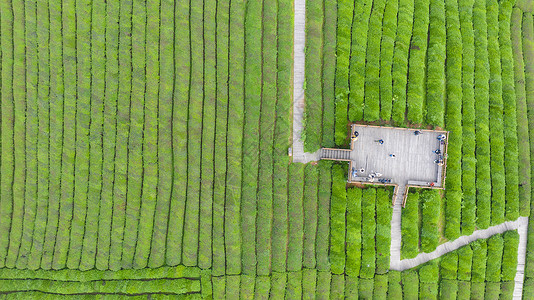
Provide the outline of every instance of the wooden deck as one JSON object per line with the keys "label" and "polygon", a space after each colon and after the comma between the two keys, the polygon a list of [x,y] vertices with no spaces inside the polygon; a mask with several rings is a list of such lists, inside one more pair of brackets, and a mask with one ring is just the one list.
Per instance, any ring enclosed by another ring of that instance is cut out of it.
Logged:
{"label": "wooden deck", "polygon": [[[376,177],[373,182],[369,182],[369,174],[380,173],[382,179],[389,179],[391,184],[406,186],[429,187],[442,188],[444,184],[447,144],[447,138],[443,144],[437,138],[443,134],[448,137],[448,132],[444,131],[420,130],[421,134],[415,135],[416,129],[386,127],[352,124],[351,136],[354,131],[358,131],[358,138],[353,141],[351,148],[349,171],[349,182],[380,183]],[[438,165],[435,161],[439,156],[433,151],[440,149],[443,160],[443,165]],[[352,176],[352,169],[356,170],[356,176]]]}

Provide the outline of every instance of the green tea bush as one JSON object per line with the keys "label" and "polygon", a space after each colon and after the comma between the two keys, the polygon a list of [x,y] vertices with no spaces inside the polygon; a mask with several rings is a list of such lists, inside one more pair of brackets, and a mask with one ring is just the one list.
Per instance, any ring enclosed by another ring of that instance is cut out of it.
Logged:
{"label": "green tea bush", "polygon": [[500,296],[499,294],[500,299],[512,299],[515,287],[515,281],[504,281],[500,283]]}
{"label": "green tea bush", "polygon": [[[1,3],[0,22],[3,33],[1,37],[2,52],[1,89],[1,124],[0,187],[0,230],[6,234],[0,235],[0,255],[5,259],[10,241],[9,234],[11,223],[11,215],[13,208],[13,200],[14,152],[14,121],[13,80],[14,52],[13,19],[14,19],[12,6],[7,3]],[[57,114],[51,114],[50,129],[51,133],[50,150],[51,171],[61,168],[61,143],[62,137],[57,135],[62,131],[58,127],[62,126],[62,99],[63,91],[58,92],[59,88],[55,76],[51,76],[51,112]],[[60,192],[57,188],[60,181],[60,172],[51,173],[51,186],[49,194],[55,196],[55,200],[60,198]],[[49,235],[56,234],[56,230],[49,221],[47,225],[47,238],[45,242],[45,249],[49,249],[54,247]],[[51,43],[61,49],[61,35],[57,29],[50,33]],[[55,63],[61,62],[60,51],[51,54],[51,61]],[[51,254],[43,258],[43,266],[50,270]],[[59,209],[59,201],[50,201],[50,207]],[[58,22],[57,16],[53,15],[51,21],[55,26]],[[51,68],[51,75],[56,75],[58,72],[57,68]],[[0,267],[5,267],[5,260],[0,258]],[[58,216],[52,212],[49,216],[56,219],[56,225]],[[52,8],[56,8],[58,3],[51,2]],[[56,93],[62,97],[55,97]],[[58,21],[61,25],[61,17]]]}
{"label": "green tea bush", "polygon": [[[104,118],[105,70],[106,61],[105,50],[105,22],[93,22],[92,29],[94,33],[92,38],[91,57],[92,64],[91,69],[91,112],[90,133],[89,137],[90,145],[90,163],[87,208],[87,216],[80,263],[80,269],[87,270],[94,268],[95,264],[95,255],[97,252],[97,241],[100,231],[88,224],[99,224],[100,207],[102,187],[103,141],[102,137],[103,133]],[[105,5],[104,1],[93,1],[92,6],[93,20],[98,19],[105,19]],[[107,215],[109,219],[111,215]]]}
{"label": "green tea bush", "polygon": [[318,218],[316,242],[316,251],[317,269],[320,271],[330,271],[329,251],[330,223],[330,208],[331,210],[330,202],[332,182],[332,161],[321,161],[319,164],[319,176],[318,199]]}
{"label": "green tea bush", "polygon": [[273,272],[271,278],[271,289],[270,293],[271,297],[277,297],[275,298],[280,299],[284,298],[286,290],[287,282],[287,278],[289,273],[283,273]]}
{"label": "green tea bush", "polygon": [[487,282],[484,296],[485,299],[498,299],[501,291],[500,290],[500,283],[498,282]]}
{"label": "green tea bush", "polygon": [[450,0],[445,2],[446,10],[447,35],[446,46],[446,85],[447,97],[445,122],[449,131],[447,167],[446,193],[445,208],[445,217],[447,221],[445,225],[445,237],[452,241],[460,236],[460,231],[462,192],[462,168],[461,163],[462,149],[462,51],[463,51],[458,9],[458,5],[456,1]]}
{"label": "green tea bush", "polygon": [[502,281],[513,281],[515,277],[517,271],[517,267],[519,235],[517,231],[512,231],[504,232],[503,237],[504,241],[503,243],[504,245],[502,257],[502,264],[501,268],[502,272]]}
{"label": "green tea bush", "polygon": [[[332,172],[332,187],[331,208],[330,231],[330,261],[332,265],[331,268],[333,274],[341,274],[345,272],[345,244],[346,224],[345,218],[347,207],[347,194],[345,188],[346,184],[344,168],[340,165],[334,165]],[[291,244],[295,242],[291,239]]]}
{"label": "green tea bush", "polygon": [[476,147],[475,151],[476,157],[476,187],[477,193],[476,224],[479,229],[485,229],[490,225],[491,211],[491,188],[490,159],[490,146],[488,138],[489,134],[489,67],[487,46],[487,35],[486,12],[485,1],[480,0],[476,0],[473,9],[473,28],[476,33],[475,38],[475,52],[477,56],[475,63],[475,111]]}
{"label": "green tea bush", "polygon": [[382,35],[380,59],[380,118],[383,120],[391,120],[391,114],[393,97],[392,86],[393,83],[392,78],[392,67],[397,27],[398,5],[399,5],[398,1],[388,1],[385,8],[382,27]]}
{"label": "green tea bush", "polygon": [[[149,260],[154,223],[154,213],[156,206],[159,182],[158,177],[160,170],[158,166],[158,138],[159,130],[158,126],[159,114],[158,108],[159,98],[159,51],[158,47],[147,47],[146,62],[146,76],[147,84],[145,94],[145,115],[143,149],[143,171],[142,200],[139,227],[138,242],[135,250],[134,263],[135,268],[146,268]],[[200,219],[205,223],[209,217],[209,237],[203,235],[201,240],[210,243],[209,252],[211,252],[211,221],[213,162],[213,154],[211,153],[204,158],[206,151],[202,152],[202,161],[206,161],[206,168],[202,166],[203,173],[201,189],[208,189],[207,196],[202,196],[205,191],[201,190],[201,206],[210,206],[209,213],[205,214],[202,207]],[[155,29],[160,25],[160,2],[155,0],[147,3],[147,27],[146,44],[157,45],[160,38],[159,32]],[[214,122],[204,124],[203,129],[207,134],[203,133],[203,149],[213,148]],[[210,58],[205,58],[205,81],[215,81],[215,76],[209,72]],[[207,117],[215,118],[214,110],[204,109],[203,113]],[[205,101],[215,107],[214,95],[210,95],[213,99]],[[210,92],[209,87],[205,87],[205,95],[207,99]],[[210,5],[206,4],[205,9],[208,14]],[[211,65],[214,72],[214,58],[212,58]],[[206,43],[206,52],[210,44]],[[205,224],[200,225],[201,232]],[[208,34],[205,40],[209,40]],[[208,265],[211,266],[211,259]],[[212,37],[212,46],[214,37]]]}
{"label": "green tea bush", "polygon": [[224,208],[226,187],[225,182],[227,167],[227,163],[226,158],[227,154],[226,143],[227,138],[226,131],[226,127],[228,123],[228,103],[229,99],[228,92],[228,42],[229,44],[228,20],[229,16],[221,12],[229,10],[229,1],[218,2],[218,8],[216,16],[216,22],[217,26],[216,37],[217,42],[216,57],[217,66],[216,71],[216,109],[215,132],[215,144],[214,169],[212,231],[212,275],[217,276],[223,275],[225,267],[224,230]]}
{"label": "green tea bush", "polygon": [[290,90],[290,82],[293,50],[291,42],[293,38],[292,31],[292,2],[286,0],[278,1],[277,32],[278,43],[277,68],[277,91],[276,114],[274,142],[273,199],[273,224],[271,244],[272,250],[271,266],[274,271],[282,272],[286,270],[286,263],[287,255],[286,251],[288,227],[287,201],[288,193],[287,189],[288,181],[288,170],[289,158],[286,153],[289,147],[289,138],[292,127],[290,116],[292,101]]}
{"label": "green tea bush", "polygon": [[[72,130],[63,130],[63,152],[61,162],[61,191],[58,228],[70,228],[73,215],[73,205],[75,150],[75,136],[76,110],[76,104],[74,100],[76,96],[76,63],[75,10],[74,1],[63,2],[62,20],[63,24],[62,30],[63,44],[63,77],[73,79],[64,81],[63,126]],[[69,238],[70,230],[57,230],[52,265],[52,269],[61,269],[66,267]],[[119,136],[117,143],[122,142],[121,147],[117,146],[116,164],[123,163],[122,167],[127,165],[127,156],[128,130],[126,125],[120,129],[124,129]],[[14,20],[14,62],[13,76],[21,81],[20,73],[24,72],[17,63],[17,54],[22,52],[18,49],[23,43],[17,33],[21,31],[20,24]],[[18,169],[17,165],[23,160],[19,151],[14,151],[14,162],[15,168],[13,186],[13,199],[23,199],[18,177],[21,181],[24,176]],[[25,136],[20,132],[21,124],[17,124],[17,116],[21,116],[20,94],[14,88],[13,95],[15,119],[14,126],[14,135],[21,137]],[[126,197],[126,166],[115,172],[115,183],[117,187],[117,192]],[[16,241],[17,229],[23,227],[18,225],[18,213],[23,211],[16,200],[13,204],[12,230],[10,234],[10,240]],[[129,97],[125,95],[121,100],[125,100],[117,113],[124,113],[130,107]],[[10,244],[6,261],[6,267],[14,266],[12,258],[12,245]],[[120,262],[122,248],[110,255],[110,264],[112,260]],[[124,221],[124,212],[118,214],[117,225]],[[122,243],[122,229],[118,229],[121,237],[116,236],[116,243]],[[14,149],[22,149],[15,138],[14,143]],[[14,7],[13,12],[14,18],[17,19],[17,12],[19,8]],[[114,264],[110,269],[118,269],[120,265]],[[129,117],[120,119],[127,124]],[[124,228],[124,222],[120,227]],[[130,74],[126,73],[125,78]]]}
{"label": "green tea bush", "polygon": [[421,228],[421,251],[428,253],[434,251],[438,245],[439,239],[438,223],[440,214],[440,209],[441,203],[440,195],[438,190],[423,190],[421,193],[420,199],[422,215]]}
{"label": "green tea bush", "polygon": [[518,186],[519,182],[518,173],[518,156],[517,114],[517,109],[514,76],[514,66],[510,28],[510,21],[512,9],[512,5],[511,1],[505,1],[500,3],[499,8],[499,44],[501,56],[502,80],[502,94],[504,118],[504,147],[505,187],[505,220],[516,220],[519,216],[519,193]]}
{"label": "green tea bush", "polygon": [[357,277],[345,276],[345,296],[344,294],[345,299],[356,299],[358,296],[358,288],[359,278]]}
{"label": "green tea bush", "polygon": [[[430,20],[428,36],[428,50],[426,86],[426,122],[435,126],[443,127],[445,94],[445,72],[446,52],[445,45],[450,46],[453,38],[447,41],[445,21],[445,6],[444,1],[435,0],[430,3]],[[415,123],[419,123],[419,107],[416,111]],[[447,28],[454,27],[454,24],[447,23]],[[459,37],[454,40],[460,41]],[[458,58],[457,63],[461,62]]]}
{"label": "green tea bush", "polygon": [[287,273],[287,284],[285,294],[285,299],[298,299],[302,298],[302,271],[298,271],[296,272],[291,272]]}
{"label": "green tea bush", "polygon": [[[38,97],[38,64],[39,66],[37,32],[37,5],[36,1],[24,2],[25,43],[26,47],[25,52],[26,79],[25,88],[26,105],[24,118],[25,136],[25,141],[21,149],[27,157],[33,159],[27,159],[25,165],[26,170],[23,189],[24,191],[24,215],[22,221],[22,232],[16,260],[16,267],[22,269],[27,267],[28,259],[31,249],[33,232],[35,225],[35,219],[37,212],[38,183],[37,174],[38,169],[37,146],[39,132]],[[79,99],[85,102],[87,94],[85,92]],[[79,252],[75,252],[72,256],[76,256]],[[87,159],[82,161],[87,163]],[[79,144],[84,143],[81,140]],[[79,227],[75,227],[74,229],[79,229]],[[78,208],[77,204],[74,209]],[[86,49],[79,49],[82,51]]]}
{"label": "green tea bush", "polygon": [[[121,268],[132,268],[134,264],[134,257],[138,237],[143,188],[143,172],[144,162],[143,147],[145,114],[146,68],[146,56],[147,50],[144,46],[146,42],[146,7],[144,3],[134,3],[132,13],[132,81],[130,119],[130,129],[128,141],[128,159],[125,227],[129,229],[124,231],[124,240],[122,246]],[[191,39],[192,54],[191,69],[192,78],[191,83],[191,92],[188,129],[188,171],[190,178],[200,178],[201,163],[200,159],[201,141],[202,115],[203,71],[203,39],[199,37]],[[195,180],[188,180],[187,207],[185,224],[183,256],[185,265],[187,259],[192,258],[186,263],[189,267],[197,264],[196,258],[198,246],[198,210],[200,183]],[[192,4],[192,14],[201,18],[202,12],[202,6]],[[199,30],[202,34],[202,26],[191,27],[191,31]]]}
{"label": "green tea bush", "polygon": [[262,2],[250,2],[246,4],[245,21],[245,100],[244,104],[245,110],[245,122],[243,125],[243,146],[243,160],[241,209],[242,255],[242,271],[246,274],[255,274],[257,261],[255,248],[256,238],[256,219],[258,210],[257,205],[258,174],[259,164],[259,135],[258,137],[261,109],[262,85],[257,83],[262,80],[262,60],[261,56],[262,46],[261,42]]}
{"label": "green tea bush", "polygon": [[457,280],[447,279],[442,279],[441,281],[440,279],[439,294],[439,298],[442,299],[455,299],[457,298],[458,288],[458,282]]}
{"label": "green tea bush", "polygon": [[388,284],[387,299],[398,299],[403,296],[402,295],[401,273],[402,272],[391,270],[388,273]]}
{"label": "green tea bush", "polygon": [[386,4],[386,0],[373,1],[373,7],[369,21],[369,30],[372,34],[372,38],[367,39],[367,46],[365,72],[365,80],[364,121],[375,121],[379,118],[380,106],[380,44],[382,36],[382,25],[384,10]]}
{"label": "green tea bush", "polygon": [[346,268],[345,273],[349,276],[353,276],[357,277],[359,275],[361,264],[362,216],[361,210],[362,190],[358,188],[352,188],[347,190],[347,202],[346,225],[347,226],[346,233]]}
{"label": "green tea bush", "polygon": [[371,14],[372,2],[371,0],[366,0],[359,2],[355,2],[354,17],[352,27],[354,31],[352,35],[350,66],[350,72],[349,76],[350,83],[349,106],[349,119],[352,121],[359,121],[363,119],[364,111],[366,68],[367,46],[368,41],[369,19]]}
{"label": "green tea bush", "polygon": [[[291,164],[289,168],[289,178],[292,178],[288,185],[288,189],[289,193],[288,198],[288,225],[289,223],[288,233],[287,258],[287,271],[297,271],[302,269],[303,247],[303,228],[304,224],[303,207],[303,195],[304,173],[304,164]],[[334,179],[334,185],[336,182]]]}
{"label": "green tea bush", "polygon": [[488,35],[488,55],[490,68],[489,99],[490,134],[491,164],[491,184],[492,188],[491,199],[491,224],[494,225],[504,222],[505,202],[505,181],[504,158],[503,108],[500,52],[498,40],[499,33],[498,16],[498,5],[497,1],[487,1],[487,9]]}
{"label": "green tea bush", "polygon": [[[314,152],[321,147],[322,127],[322,84],[321,79],[323,34],[322,36],[323,18],[323,1],[316,0],[306,2],[306,40],[305,79],[306,84],[305,93],[306,104],[305,135],[304,145],[307,152]],[[263,43],[264,47],[268,44]],[[270,5],[266,5],[265,9]],[[263,23],[267,26],[267,23]]]}
{"label": "green tea bush", "polygon": [[501,268],[503,252],[504,242],[501,235],[494,235],[488,239],[487,244],[487,254],[486,277],[486,281],[498,282],[501,281]]}
{"label": "green tea bush", "polygon": [[397,124],[402,124],[404,120],[406,108],[406,97],[408,73],[408,56],[412,32],[414,8],[414,0],[399,0],[398,11],[397,33],[396,38],[392,66],[392,78],[393,82],[392,91],[392,119]]}
{"label": "green tea bush", "polygon": [[403,293],[404,299],[418,299],[419,291],[419,282],[418,273],[414,270],[412,270],[402,271],[401,276],[403,289]]}
{"label": "green tea bush", "polygon": [[441,277],[445,279],[449,279],[453,280],[457,279],[458,265],[458,252],[454,251],[442,256],[440,263],[440,273]]}
{"label": "green tea bush", "polygon": [[229,298],[235,299],[239,298],[240,290],[241,276],[239,275],[232,275],[230,276],[224,276],[226,277],[225,290],[226,297]]}
{"label": "green tea bush", "polygon": [[423,123],[423,112],[425,84],[426,64],[427,43],[429,28],[429,12],[430,0],[415,1],[413,17],[413,33],[410,45],[410,49],[407,92],[407,117],[408,121],[418,124]]}
{"label": "green tea bush", "polygon": [[467,281],[458,281],[458,288],[457,299],[462,300],[466,300],[470,299],[471,289],[471,282]]}
{"label": "green tea bush", "polygon": [[471,272],[472,277],[471,282],[484,283],[486,276],[486,272],[487,246],[487,242],[484,240],[478,240],[470,244],[473,251],[472,260],[472,274]]}
{"label": "green tea bush", "polygon": [[[201,180],[199,213],[199,235],[198,258],[198,266],[204,269],[211,268],[212,264],[213,224],[214,175],[215,166],[214,163],[215,151],[205,151],[208,149],[215,149],[216,114],[217,96],[216,82],[217,78],[216,69],[216,1],[206,1],[204,4],[204,22],[203,26],[204,30],[204,80],[203,113],[202,111],[203,120],[215,120],[215,122],[203,121],[202,126]],[[152,28],[157,27],[153,24]]]}
{"label": "green tea bush", "polygon": [[332,275],[330,271],[318,271],[317,278],[317,288],[316,293],[317,297],[325,299],[330,299],[330,291],[331,279]]}
{"label": "green tea bush", "polygon": [[330,295],[331,299],[344,299],[345,293],[345,278],[344,274],[338,275],[333,274],[332,277],[330,291]]}
{"label": "green tea bush", "polygon": [[392,213],[391,200],[392,196],[389,189],[378,188],[376,195],[376,272],[378,274],[384,274],[389,270],[391,238],[391,219]]}
{"label": "green tea bush", "polygon": [[423,299],[436,299],[438,295],[439,268],[438,264],[434,261],[432,261],[420,268],[418,272],[419,274],[419,284],[420,282],[419,291],[419,296]]}
{"label": "green tea bush", "polygon": [[[334,147],[335,105],[335,92],[334,88],[335,80],[336,56],[336,37],[337,15],[337,2],[327,1],[324,4],[323,42],[322,73],[323,121],[323,126],[322,130],[323,134],[322,139],[322,147]],[[291,58],[287,71],[291,72],[292,60],[292,56],[288,56]],[[292,45],[292,41],[288,41],[288,45]],[[292,31],[287,31],[292,36]],[[279,45],[280,43],[280,35],[279,37]],[[363,101],[363,96],[361,100]]]}
{"label": "green tea bush", "polygon": [[[245,36],[244,35],[244,29],[245,3],[231,3],[230,8],[229,72],[229,92],[227,146],[227,170],[240,170],[242,167],[242,152],[244,113],[244,96],[243,88],[244,78],[243,53]],[[226,181],[225,222],[225,232],[224,232],[227,274],[241,274],[241,227],[240,223],[241,201],[241,186],[242,176],[240,172],[231,176],[227,176]]]}
{"label": "green tea bush", "polygon": [[522,34],[522,11],[516,7],[512,9],[510,24],[511,22],[511,35],[513,55],[516,103],[517,131],[517,135],[521,137],[518,141],[518,149],[519,181],[521,185],[518,189],[520,206],[519,208],[521,216],[528,216],[530,213],[531,185],[530,178],[530,142],[528,128],[528,118],[526,98],[525,75],[525,67],[523,59]]}
{"label": "green tea bush", "polygon": [[268,276],[257,276],[255,282],[254,290],[254,294],[260,297],[267,298],[268,298],[270,290],[270,284],[271,286],[270,277]]}
{"label": "green tea bush", "polygon": [[277,86],[276,87],[277,75],[277,44],[276,40],[277,20],[277,5],[273,3],[270,5],[263,5],[263,46],[262,53],[263,61],[262,68],[263,80],[260,129],[261,134],[260,143],[258,186],[257,199],[258,203],[257,212],[258,210],[256,229],[257,274],[262,275],[269,275],[271,263],[271,248],[273,200],[273,159],[274,151],[273,147],[275,130],[276,110]]}
{"label": "green tea bush", "polygon": [[386,297],[388,293],[388,277],[387,273],[382,275],[376,275],[374,279],[374,283],[373,298],[376,299],[386,299]]}
{"label": "green tea bush", "polygon": [[[48,1],[50,29],[48,45],[56,50],[50,52],[49,60],[50,70],[49,113],[49,150],[48,201],[48,210],[42,256],[35,259],[40,259],[40,267],[47,270],[51,268],[59,215],[59,200],[61,196],[61,169],[63,126],[63,86],[62,49],[62,40],[60,28],[61,24],[61,1]],[[11,187],[4,186],[4,182],[12,175],[12,169],[6,167],[13,164],[12,141],[6,137],[13,133],[12,123],[7,121],[13,113],[13,104],[10,100],[9,103],[2,103],[2,120],[6,121],[2,125],[2,170],[2,181],[0,197],[11,203],[12,192]],[[102,250],[98,252],[105,258],[105,268],[107,269],[109,253],[109,240],[111,220],[111,195],[106,200],[109,210],[101,213],[101,217],[107,219],[99,221],[99,226],[105,227],[104,232],[99,231],[99,235],[104,242],[102,247],[97,247]],[[5,45],[6,41],[12,44],[12,35],[6,38],[4,33],[2,42],[8,49],[2,50],[2,66],[12,66],[12,46]],[[0,236],[0,252],[5,256],[4,238],[7,243],[8,234]],[[110,166],[106,166],[104,170],[111,168],[111,172],[107,174],[103,173],[104,178],[113,178],[113,162]],[[118,79],[108,81],[109,88],[116,91]],[[0,216],[0,226],[10,223],[10,217]],[[6,71],[2,70],[2,83],[8,83]],[[113,56],[108,59],[109,69],[113,70]],[[115,109],[112,116],[108,121],[115,126]],[[2,24],[2,30],[11,31],[10,25]],[[2,88],[2,100],[7,93],[8,88]],[[2,204],[0,210],[9,214],[8,209]],[[2,12],[2,21],[10,19]],[[110,52],[117,52],[117,46],[111,47]],[[109,97],[111,103],[114,98],[116,106],[116,92],[114,97]],[[113,5],[110,5],[109,12],[113,13]],[[109,27],[109,33],[113,32],[114,27]],[[0,259],[0,266],[3,266],[4,261]],[[104,134],[104,144],[108,136]],[[113,133],[113,152],[115,146]],[[5,233],[9,229],[1,228]],[[110,187],[109,182],[103,186]],[[115,53],[115,66],[117,57]],[[111,192],[110,188],[105,192]],[[105,149],[104,155],[108,154]]]}
{"label": "green tea bush", "polygon": [[473,255],[473,249],[469,246],[465,246],[458,249],[458,279],[461,280],[470,281],[471,279],[471,275]]}
{"label": "green tea bush", "polygon": [[[37,134],[37,192],[37,199],[36,212],[32,245],[29,254],[27,265],[29,269],[36,269],[40,267],[40,262],[42,254],[47,218],[47,211],[49,199],[48,193],[49,185],[49,141],[50,135],[48,131],[40,130]],[[50,33],[49,22],[48,3],[38,2],[36,8],[37,20],[36,18],[37,28],[38,62],[38,84],[37,88],[38,118],[38,128],[49,128],[49,123],[50,100],[49,96],[50,80],[49,55],[48,42]],[[96,242],[96,238],[92,239]],[[99,213],[96,213],[97,218]],[[92,232],[96,233],[96,230]]]}
{"label": "green tea bush", "polygon": [[314,269],[316,266],[316,254],[315,249],[316,243],[317,221],[317,215],[318,177],[319,167],[309,164],[305,168],[304,204],[303,206],[304,212],[304,231],[303,254],[303,266],[306,268],[310,268]]}
{"label": "green tea bush", "polygon": [[484,298],[485,288],[486,284],[483,282],[472,282],[471,285],[471,292],[470,299],[479,299],[481,300],[486,298]]}
{"label": "green tea bush", "polygon": [[[473,4],[474,0],[459,2],[460,25],[460,29],[462,37],[462,117],[461,121],[462,141],[462,153],[461,162],[462,182],[461,186],[463,195],[462,199],[461,220],[461,226],[462,234],[470,234],[474,231],[476,222],[476,173],[475,142],[476,138],[475,129],[475,115],[474,84],[475,54],[474,35],[472,19]],[[450,175],[446,182],[447,186],[450,179]]]}
{"label": "green tea bush", "polygon": [[373,278],[375,273],[375,255],[376,257],[375,238],[376,224],[375,218],[376,188],[369,188],[364,190],[363,191],[362,202],[361,206],[362,210],[362,256],[361,263],[360,278]]}
{"label": "green tea bush", "polygon": [[303,274],[302,285],[302,293],[303,299],[312,299],[315,297],[316,293],[317,274],[317,270],[315,269],[303,269],[302,274]]}
{"label": "green tea bush", "polygon": [[335,141],[336,145],[341,145],[345,144],[347,133],[347,129],[348,119],[347,115],[348,109],[349,78],[348,70],[349,72],[350,53],[351,33],[354,5],[354,1],[340,0],[337,6],[337,37],[336,60],[335,93]]}
{"label": "green tea bush", "polygon": [[416,257],[419,252],[419,193],[417,192],[415,193],[409,192],[405,207],[402,211],[402,215],[401,230],[402,236],[401,259],[408,258],[412,258]]}
{"label": "green tea bush", "polygon": [[371,299],[373,298],[374,284],[374,279],[372,278],[368,279],[360,278],[358,283],[358,294],[359,298],[364,299]]}

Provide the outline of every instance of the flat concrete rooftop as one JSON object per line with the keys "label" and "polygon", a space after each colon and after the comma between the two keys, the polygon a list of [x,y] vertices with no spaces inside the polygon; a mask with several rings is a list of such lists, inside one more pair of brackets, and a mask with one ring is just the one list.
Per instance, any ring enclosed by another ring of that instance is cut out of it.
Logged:
{"label": "flat concrete rooftop", "polygon": [[[441,134],[448,138],[447,131],[439,131],[362,125],[352,124],[351,129],[351,136],[356,130],[358,134],[357,139],[353,139],[351,147],[349,174],[349,182],[369,182],[369,173],[381,173],[381,179],[390,179],[392,184],[442,187],[442,179],[446,164],[446,158],[447,138],[442,143],[438,138]],[[439,148],[443,164],[435,163],[440,157],[434,152]],[[353,177],[352,167],[356,169],[357,177]],[[375,178],[374,182],[378,183],[379,178]],[[415,131],[421,132],[416,136]],[[358,170],[364,169],[363,173]]]}

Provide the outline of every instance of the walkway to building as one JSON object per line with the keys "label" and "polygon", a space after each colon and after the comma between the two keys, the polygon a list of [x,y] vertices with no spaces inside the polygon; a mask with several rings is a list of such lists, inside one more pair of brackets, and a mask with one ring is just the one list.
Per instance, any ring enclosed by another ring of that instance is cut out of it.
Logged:
{"label": "walkway to building", "polygon": [[[482,230],[478,230],[469,236],[463,236],[456,240],[440,245],[434,252],[426,254],[422,253],[415,258],[410,260],[400,260],[401,236],[401,207],[406,189],[405,184],[399,184],[396,189],[391,226],[391,255],[390,268],[394,270],[402,270],[409,269],[454,250],[462,246],[464,246],[477,239],[490,237],[492,235],[504,232],[504,231],[517,229],[520,236],[518,251],[518,261],[515,279],[514,299],[522,299],[522,294],[527,241],[527,236],[528,218],[522,217],[513,222],[508,222]],[[320,150],[314,153],[305,153],[301,138],[301,133],[303,129],[303,118],[305,106],[304,92],[303,87],[304,83],[305,47],[305,18],[306,0],[294,0],[294,93],[293,97],[294,101],[293,106],[293,144],[291,153],[293,157],[293,162],[306,163],[318,160],[321,154]]]}

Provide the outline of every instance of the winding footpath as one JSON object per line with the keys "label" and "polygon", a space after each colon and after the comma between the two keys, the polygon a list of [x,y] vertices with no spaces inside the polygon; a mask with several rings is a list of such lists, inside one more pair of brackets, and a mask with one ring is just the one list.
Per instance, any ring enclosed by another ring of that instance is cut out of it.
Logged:
{"label": "winding footpath", "polygon": [[[400,260],[401,240],[401,221],[403,196],[406,189],[404,185],[398,185],[394,197],[396,197],[391,222],[390,269],[400,271],[413,268],[457,249],[479,239],[485,239],[509,230],[518,230],[520,238],[518,248],[517,270],[515,280],[513,299],[522,299],[522,294],[527,241],[528,217],[521,217],[514,221],[510,221],[482,230],[476,230],[471,234],[443,244],[439,246],[432,253],[422,253],[412,259]],[[293,96],[293,141],[291,154],[293,158],[293,162],[306,163],[319,160],[319,151],[312,153],[304,152],[304,147],[301,135],[303,128],[303,119],[305,107],[304,89],[305,73],[305,42],[306,0],[294,0],[294,62],[293,83],[294,87]]]}
{"label": "winding footpath", "polygon": [[496,234],[500,234],[510,230],[518,230],[520,238],[518,248],[517,269],[515,279],[515,284],[513,296],[514,299],[522,299],[522,294],[527,241],[528,217],[520,217],[515,221],[509,221],[481,230],[476,230],[470,235],[462,236],[457,239],[438,246],[433,252],[427,253],[422,253],[411,259],[400,260],[401,238],[401,230],[402,200],[405,190],[405,186],[398,186],[394,198],[396,196],[391,223],[390,269],[401,271],[413,268],[437,258],[479,239],[486,239]]}

